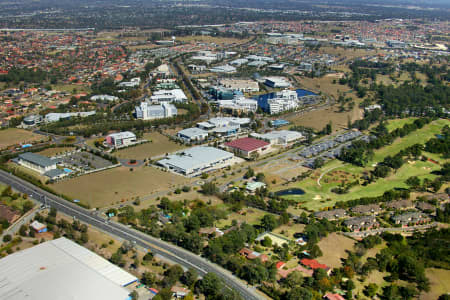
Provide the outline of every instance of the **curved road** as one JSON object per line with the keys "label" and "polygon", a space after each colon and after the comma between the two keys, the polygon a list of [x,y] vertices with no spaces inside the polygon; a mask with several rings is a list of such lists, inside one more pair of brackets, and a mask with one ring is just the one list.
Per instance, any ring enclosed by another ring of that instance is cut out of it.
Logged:
{"label": "curved road", "polygon": [[66,200],[45,191],[17,177],[0,169],[0,181],[10,186],[14,189],[22,193],[26,193],[35,199],[52,207],[65,214],[73,217],[98,228],[103,231],[132,242],[166,258],[187,268],[195,268],[201,276],[209,272],[215,272],[225,283],[229,287],[240,293],[245,300],[257,300],[266,298],[257,293],[253,288],[249,288],[245,283],[236,278],[228,271],[210,262],[203,258],[183,249],[165,242],[123,225],[115,222],[109,222],[98,216],[94,211],[90,211],[71,203]]}

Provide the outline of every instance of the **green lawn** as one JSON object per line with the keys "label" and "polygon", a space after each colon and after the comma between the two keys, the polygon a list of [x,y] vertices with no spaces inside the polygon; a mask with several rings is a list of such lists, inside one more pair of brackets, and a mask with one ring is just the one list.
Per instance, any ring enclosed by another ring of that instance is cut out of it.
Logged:
{"label": "green lawn", "polygon": [[390,132],[398,128],[400,128],[404,126],[406,124],[410,124],[414,122],[417,118],[412,117],[410,118],[397,119],[389,120],[386,125],[386,126],[389,132]]}
{"label": "green lawn", "polygon": [[[327,173],[320,180],[320,187],[317,183],[317,175],[290,186],[291,187],[301,187],[306,193],[300,196],[290,196],[290,198],[299,201],[304,202],[303,207],[314,210],[332,206],[338,201],[344,201],[366,197],[380,196],[386,191],[396,188],[406,188],[405,180],[412,176],[417,176],[421,179],[427,178],[433,179],[437,176],[431,173],[432,171],[439,170],[440,166],[427,161],[406,162],[402,167],[385,178],[381,178],[366,186],[357,185],[350,189],[348,193],[339,195],[331,192],[332,188],[339,186],[341,181],[351,182],[359,179],[363,172],[373,170],[373,165],[381,161],[388,155],[394,155],[403,149],[417,143],[423,143],[439,132],[443,126],[449,124],[449,120],[437,120],[421,129],[403,138],[398,138],[393,144],[376,151],[374,158],[365,168],[359,167],[336,160],[331,161],[319,170],[317,174]],[[448,161],[437,155],[426,153],[424,154],[440,162]]]}

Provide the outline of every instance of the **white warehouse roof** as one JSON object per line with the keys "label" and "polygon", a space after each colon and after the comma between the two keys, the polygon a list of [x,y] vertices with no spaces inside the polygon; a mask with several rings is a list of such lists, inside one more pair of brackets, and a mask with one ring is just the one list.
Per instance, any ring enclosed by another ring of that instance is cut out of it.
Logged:
{"label": "white warehouse roof", "polygon": [[16,300],[31,299],[77,300],[94,299],[127,300],[129,293],[123,286],[137,280],[137,278],[109,262],[105,259],[75,243],[65,238],[59,238],[10,255],[0,260],[0,299]]}

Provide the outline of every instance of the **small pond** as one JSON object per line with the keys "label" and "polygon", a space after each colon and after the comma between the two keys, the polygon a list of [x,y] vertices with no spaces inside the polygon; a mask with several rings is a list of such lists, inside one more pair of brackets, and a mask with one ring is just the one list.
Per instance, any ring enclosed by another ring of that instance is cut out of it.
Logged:
{"label": "small pond", "polygon": [[305,194],[305,191],[299,188],[289,188],[291,189],[282,190],[275,193],[278,196],[295,195],[301,195]]}

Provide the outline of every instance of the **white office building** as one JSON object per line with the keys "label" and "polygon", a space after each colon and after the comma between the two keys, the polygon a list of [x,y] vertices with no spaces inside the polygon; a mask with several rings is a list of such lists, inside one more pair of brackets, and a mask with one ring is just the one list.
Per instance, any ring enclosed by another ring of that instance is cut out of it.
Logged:
{"label": "white office building", "polygon": [[158,91],[154,91],[151,97],[150,96],[150,101],[156,103],[166,102],[171,103],[179,103],[186,102],[189,100],[188,99],[184,92],[180,89],[176,89],[168,90],[163,89]]}
{"label": "white office building", "polygon": [[177,133],[177,137],[184,141],[188,143],[196,141],[200,141],[205,140],[208,136],[208,132],[202,129],[194,127],[195,128],[190,128],[184,129],[180,131]]}
{"label": "white office building", "polygon": [[277,145],[286,146],[294,143],[304,139],[304,137],[301,132],[294,131],[284,130],[280,130],[278,131],[274,131],[263,134],[252,133],[251,136],[255,138],[261,139],[265,141],[270,143],[272,145]]}
{"label": "white office building", "polygon": [[183,175],[192,176],[196,176],[211,170],[225,167],[229,165],[235,154],[212,147],[199,146],[197,147],[193,147],[168,156],[158,162],[158,164],[168,169]]}
{"label": "white office building", "polygon": [[111,101],[109,102],[115,101],[120,99],[116,96],[108,95],[93,95],[95,96],[91,96],[90,99],[92,101],[98,101],[96,100],[103,101]]}
{"label": "white office building", "polygon": [[119,87],[130,88],[138,87],[140,85],[141,81],[142,80],[138,77],[134,78],[133,77],[130,81],[126,82],[122,82],[118,84]]}
{"label": "white office building", "polygon": [[291,86],[289,82],[286,78],[282,77],[267,77],[265,80],[265,85],[266,85],[273,88],[287,88]]}
{"label": "white office building", "polygon": [[89,111],[87,112],[78,112],[58,113],[49,113],[45,115],[45,122],[56,122],[60,120],[68,119],[72,117],[80,117],[82,118],[94,115],[96,114],[96,111]]}
{"label": "white office building", "polygon": [[141,102],[140,106],[135,106],[135,114],[137,119],[148,120],[173,117],[177,115],[177,108],[172,104],[166,103],[164,102],[158,105],[151,105],[147,102]]}
{"label": "white office building", "polygon": [[217,101],[219,108],[245,112],[256,112],[256,111],[258,107],[258,103],[256,100],[252,99],[247,99],[243,97],[239,98],[237,98],[230,100],[219,100]]}
{"label": "white office building", "polygon": [[125,147],[136,143],[137,139],[135,134],[129,131],[125,131],[125,132],[114,133],[109,135],[106,137],[106,141],[109,145],[114,147],[117,148]]}

